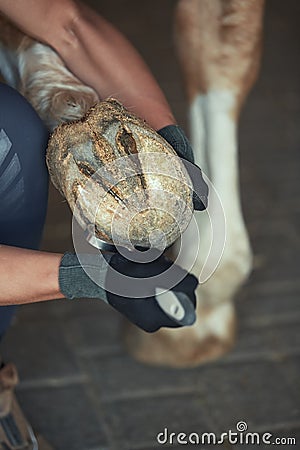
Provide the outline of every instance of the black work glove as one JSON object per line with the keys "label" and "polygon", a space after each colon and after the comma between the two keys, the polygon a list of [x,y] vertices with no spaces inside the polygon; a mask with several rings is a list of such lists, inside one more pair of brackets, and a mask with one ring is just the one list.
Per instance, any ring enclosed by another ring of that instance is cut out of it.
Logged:
{"label": "black work glove", "polygon": [[180,158],[193,164],[195,170],[191,171],[189,165],[185,163],[185,166],[193,184],[194,190],[193,195],[193,199],[194,209],[200,211],[204,210],[207,206],[208,200],[208,187],[203,178],[201,169],[194,163],[194,157],[192,148],[189,141],[186,136],[183,130],[177,125],[169,125],[157,131],[173,148]]}
{"label": "black work glove", "polygon": [[[89,277],[81,265],[78,258],[75,254],[67,253],[62,258],[59,270],[59,281],[61,292],[68,298],[98,298],[104,300],[129,319],[133,323],[148,332],[153,332],[162,327],[179,327],[193,324],[195,320],[195,309],[196,303],[195,290],[199,284],[196,278],[163,256],[159,256],[156,260],[146,263],[130,261],[119,253],[111,255],[103,254],[106,261],[96,255],[80,255],[80,260],[88,271],[93,274],[93,280],[100,280],[101,287]],[[168,294],[158,295],[157,288],[168,290]],[[111,292],[117,287],[122,291],[115,293]],[[172,300],[170,305],[170,291]],[[163,273],[169,269],[168,273]]]}

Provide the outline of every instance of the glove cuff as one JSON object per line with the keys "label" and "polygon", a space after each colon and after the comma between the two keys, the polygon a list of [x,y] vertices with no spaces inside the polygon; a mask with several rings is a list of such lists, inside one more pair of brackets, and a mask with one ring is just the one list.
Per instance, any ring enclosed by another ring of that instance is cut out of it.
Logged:
{"label": "glove cuff", "polygon": [[[59,269],[59,284],[61,292],[65,297],[70,299],[79,298],[99,298],[107,302],[106,290],[103,287],[107,269],[107,265],[103,259],[98,257],[95,255],[84,254],[80,255],[80,262],[76,254],[70,253],[65,253],[62,258]],[[86,273],[86,271],[92,275],[93,279]],[[110,258],[105,256],[106,261],[108,262]],[[98,284],[92,280],[98,280]]]}

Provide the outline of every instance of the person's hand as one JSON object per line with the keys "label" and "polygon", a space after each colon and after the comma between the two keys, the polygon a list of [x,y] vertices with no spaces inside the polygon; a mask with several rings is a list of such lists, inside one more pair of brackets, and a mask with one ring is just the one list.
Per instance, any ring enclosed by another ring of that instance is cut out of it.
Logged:
{"label": "person's hand", "polygon": [[[195,290],[198,285],[197,279],[164,256],[160,256],[152,262],[134,262],[118,253],[111,255],[105,255],[105,259],[96,255],[82,255],[78,258],[75,254],[66,253],[62,258],[59,271],[59,280],[61,292],[68,298],[98,298],[104,300],[129,319],[133,323],[148,332],[153,332],[162,327],[179,327],[189,325],[195,322],[195,311],[196,301]],[[93,274],[93,279],[100,282],[95,282],[87,275],[86,271]],[[80,264],[79,259],[83,264],[84,268]],[[132,252],[127,252],[130,257]]]}
{"label": "person's hand", "polygon": [[177,154],[181,158],[189,163],[193,164],[193,171],[188,163],[185,166],[193,184],[194,189],[193,198],[194,209],[200,211],[204,210],[207,206],[208,200],[208,187],[203,178],[201,169],[194,163],[194,157],[192,148],[183,130],[177,125],[169,125],[157,131],[157,133],[163,137],[173,148]]}

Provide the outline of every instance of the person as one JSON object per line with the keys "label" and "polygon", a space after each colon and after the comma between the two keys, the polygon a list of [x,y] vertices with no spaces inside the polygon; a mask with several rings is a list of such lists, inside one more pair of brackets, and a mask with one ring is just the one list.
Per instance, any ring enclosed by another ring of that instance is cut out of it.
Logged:
{"label": "person", "polygon": [[[45,160],[45,152],[48,140],[48,131],[32,107],[18,92],[4,84],[0,84],[0,292],[0,339],[4,336],[16,311],[16,305],[65,298],[98,298],[104,300],[142,329],[152,332],[163,326],[174,327],[190,324],[193,319],[175,321],[163,311],[155,300],[155,285],[150,280],[147,288],[148,297],[131,299],[113,294],[90,279],[75,254],[61,254],[38,251],[47,210],[48,176]],[[177,124],[163,93],[143,60],[135,49],[115,27],[85,4],[71,0],[20,0],[16,3],[9,0],[0,0],[0,11],[27,34],[55,49],[69,69],[81,80],[95,89],[102,100],[112,94],[133,112],[144,119],[168,141],[182,158],[193,162],[192,150],[184,133]],[[0,361],[0,440],[5,448],[32,449],[36,445],[33,433],[17,403],[13,391],[17,378],[15,366]],[[135,279],[161,274],[173,264],[162,255],[154,261],[146,264],[134,263],[118,253],[106,258],[109,266],[122,273]],[[172,290],[185,293],[194,310],[196,301],[194,293],[198,283],[195,277],[174,264],[176,273],[181,281]],[[194,196],[194,207],[199,210],[205,209],[208,193],[199,168],[197,181],[200,185],[201,196]],[[109,279],[109,270],[93,260],[94,269]]]}

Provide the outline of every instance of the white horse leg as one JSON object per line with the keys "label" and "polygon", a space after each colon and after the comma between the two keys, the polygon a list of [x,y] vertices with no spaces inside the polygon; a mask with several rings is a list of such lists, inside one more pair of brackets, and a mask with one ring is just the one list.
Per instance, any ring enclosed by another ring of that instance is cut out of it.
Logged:
{"label": "white horse leg", "polygon": [[8,84],[18,90],[33,106],[49,129],[53,130],[59,123],[71,121],[81,118],[90,107],[100,99],[93,89],[85,85],[67,69],[59,55],[51,48],[27,36],[4,17],[0,14],[0,73]]}
{"label": "white horse leg", "polygon": [[[248,236],[241,211],[238,174],[237,130],[238,116],[243,101],[255,79],[259,63],[263,5],[263,0],[180,0],[177,9],[177,42],[189,100],[190,133],[196,161],[210,179],[220,197],[224,210],[226,222],[226,241],[222,258],[215,272],[205,283],[200,285],[197,291],[197,321],[192,327],[174,330],[167,329],[161,330],[153,335],[149,335],[131,327],[125,337],[130,352],[140,360],[149,363],[177,366],[191,366],[218,357],[231,347],[234,341],[235,329],[235,313],[232,300],[236,292],[250,272],[252,259]],[[205,213],[196,212],[195,215],[201,235],[201,243],[198,256],[192,272],[199,277],[205,265],[210,264],[206,260],[211,229]],[[210,198],[209,212],[213,219],[218,220],[218,206],[214,198]],[[187,237],[187,241],[193,241],[193,237]]]}

